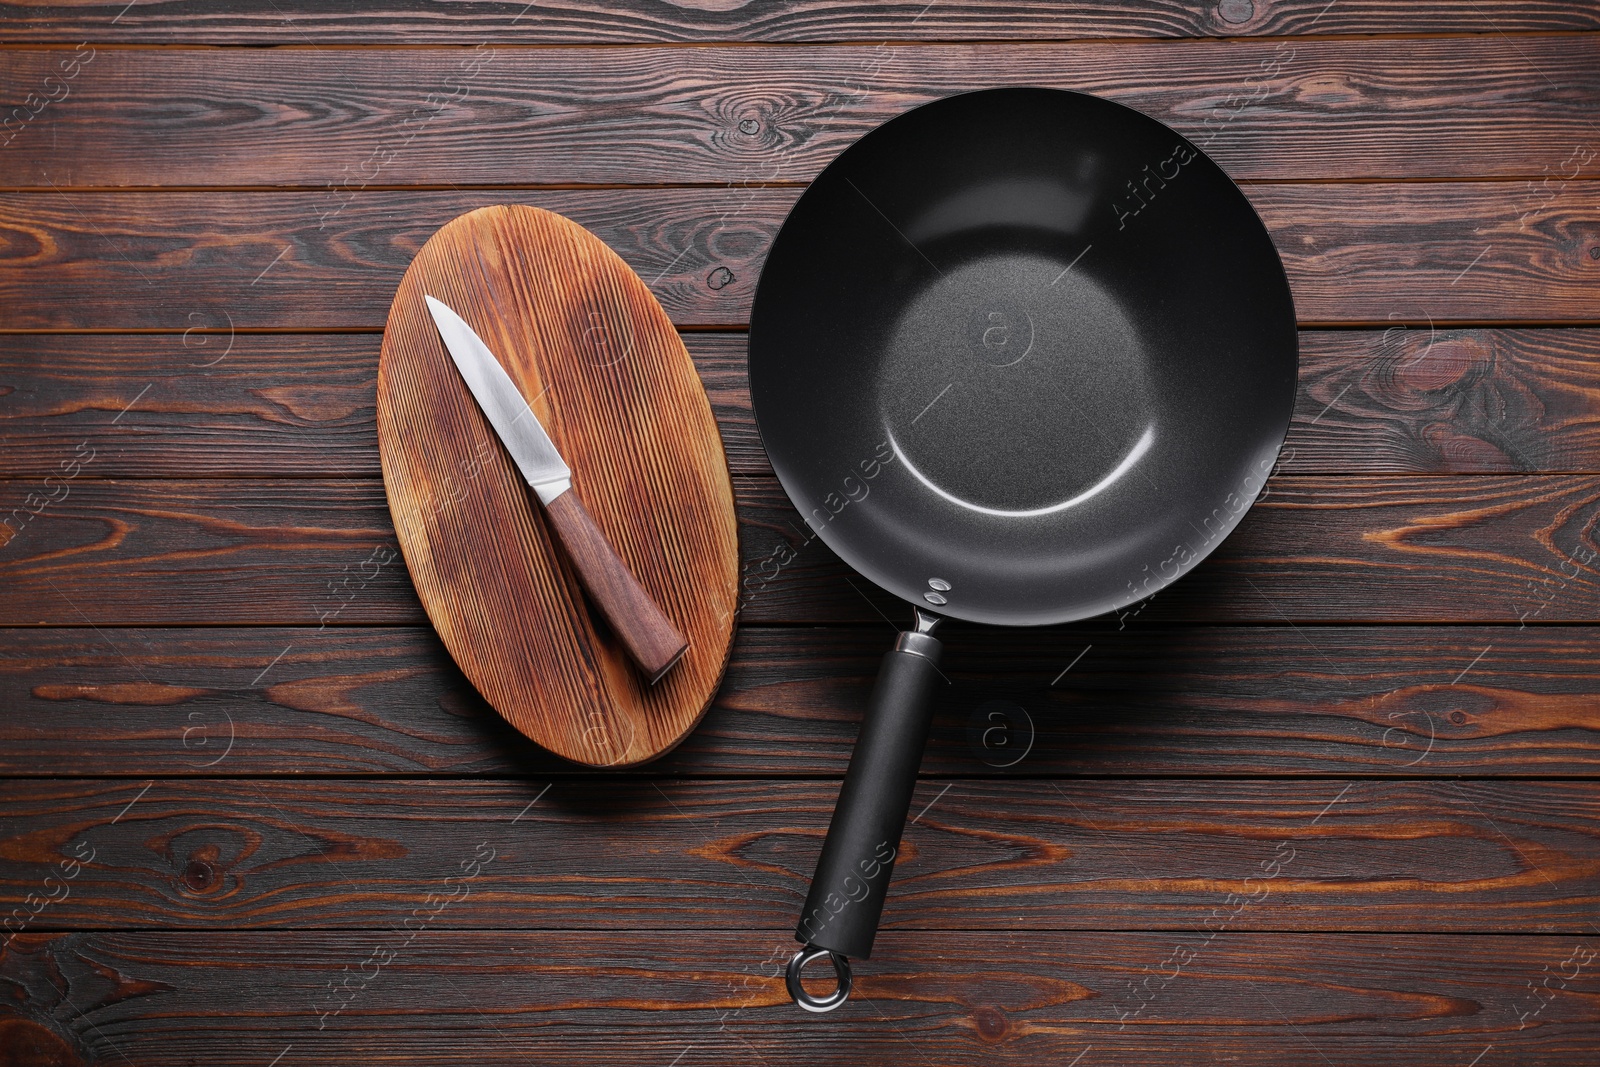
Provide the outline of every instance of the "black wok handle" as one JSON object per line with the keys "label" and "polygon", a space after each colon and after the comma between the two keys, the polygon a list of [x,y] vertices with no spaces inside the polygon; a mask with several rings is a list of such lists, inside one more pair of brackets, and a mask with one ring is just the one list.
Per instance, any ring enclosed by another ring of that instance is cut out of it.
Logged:
{"label": "black wok handle", "polygon": [[[941,619],[918,610],[918,629],[901,633],[894,649],[884,656],[795,935],[806,947],[790,962],[788,992],[800,1006],[814,1011],[832,1010],[849,995],[849,957],[869,958],[909,809],[931,721],[933,688],[941,678],[937,663],[943,646],[930,632]],[[828,998],[813,998],[799,983],[800,968],[825,953],[831,956],[840,983],[837,991]]]}

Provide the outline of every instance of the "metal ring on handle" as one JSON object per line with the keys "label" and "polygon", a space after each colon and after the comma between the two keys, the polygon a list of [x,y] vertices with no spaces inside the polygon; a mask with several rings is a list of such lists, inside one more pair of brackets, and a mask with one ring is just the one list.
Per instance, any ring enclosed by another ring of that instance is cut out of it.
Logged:
{"label": "metal ring on handle", "polygon": [[[805,1010],[818,1013],[831,1011],[845,1002],[850,995],[852,976],[848,958],[836,952],[806,944],[789,962],[786,973],[786,983],[789,994],[795,1003]],[[836,973],[838,984],[835,990],[826,997],[818,998],[811,995],[802,984],[801,973],[807,964],[824,955],[828,955]]]}

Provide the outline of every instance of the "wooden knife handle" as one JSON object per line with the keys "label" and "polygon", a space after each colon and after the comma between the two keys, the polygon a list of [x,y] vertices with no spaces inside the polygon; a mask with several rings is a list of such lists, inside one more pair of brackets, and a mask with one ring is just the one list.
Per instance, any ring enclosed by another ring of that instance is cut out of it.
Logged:
{"label": "wooden knife handle", "polygon": [[576,569],[583,586],[650,683],[656,682],[685,652],[689,644],[616,553],[574,492],[569,489],[544,506],[545,510]]}

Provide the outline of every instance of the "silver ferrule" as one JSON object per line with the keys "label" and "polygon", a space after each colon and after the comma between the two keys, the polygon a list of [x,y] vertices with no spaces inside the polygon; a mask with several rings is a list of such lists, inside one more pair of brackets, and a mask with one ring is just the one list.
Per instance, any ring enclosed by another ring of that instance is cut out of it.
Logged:
{"label": "silver ferrule", "polygon": [[915,607],[915,629],[899,633],[894,650],[923,656],[937,666],[942,652],[942,644],[932,633],[943,620],[941,616]]}
{"label": "silver ferrule", "polygon": [[560,496],[570,490],[571,486],[570,477],[565,477],[531,485],[543,505],[547,506]]}

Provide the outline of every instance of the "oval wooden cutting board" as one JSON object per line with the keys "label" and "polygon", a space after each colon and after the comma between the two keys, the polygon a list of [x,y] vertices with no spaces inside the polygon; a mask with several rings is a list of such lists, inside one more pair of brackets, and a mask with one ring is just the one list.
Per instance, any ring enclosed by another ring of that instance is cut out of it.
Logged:
{"label": "oval wooden cutting board", "polygon": [[[524,205],[474,210],[442,227],[419,251],[399,286],[385,327],[377,390],[377,427],[384,482],[401,549],[426,613],[464,674],[499,713],[527,737],[569,760],[599,767],[647,762],[676,746],[699,721],[721,680],[734,633],[739,560],[732,488],[723,446],[704,390],[677,332],[641,279],[600,239],[564,217]],[[624,562],[691,644],[683,659],[653,686],[647,684],[590,605],[539,504],[455,369],[423,301],[425,293],[444,301],[472,326],[504,365],[572,470],[573,489]]]}

